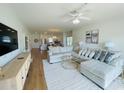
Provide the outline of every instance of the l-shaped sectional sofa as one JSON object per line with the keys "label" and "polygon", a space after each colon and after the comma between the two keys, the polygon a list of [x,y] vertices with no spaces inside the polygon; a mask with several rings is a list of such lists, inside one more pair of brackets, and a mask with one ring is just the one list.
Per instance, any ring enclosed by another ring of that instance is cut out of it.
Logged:
{"label": "l-shaped sectional sofa", "polygon": [[111,82],[117,78],[122,72],[123,59],[121,57],[121,53],[119,52],[110,51],[106,50],[98,49],[94,49],[84,48],[79,51],[79,53],[75,52],[72,53],[73,56],[77,58],[83,59],[87,59],[85,61],[80,63],[80,72],[95,83],[103,89],[105,89],[109,86]]}
{"label": "l-shaped sectional sofa", "polygon": [[102,49],[95,49],[87,48],[79,49],[81,50],[77,52],[73,51],[72,52],[73,48],[74,47],[50,47],[48,53],[48,57],[49,63],[53,63],[60,62],[62,61],[62,57],[64,56],[68,56],[72,55],[73,59],[74,58],[80,59],[85,61],[80,62],[80,69],[79,67],[80,73],[81,73],[95,83],[100,87],[103,89],[105,89],[109,86],[111,82],[117,78],[122,72],[123,61],[124,61],[121,57],[121,53],[117,51],[110,51]]}

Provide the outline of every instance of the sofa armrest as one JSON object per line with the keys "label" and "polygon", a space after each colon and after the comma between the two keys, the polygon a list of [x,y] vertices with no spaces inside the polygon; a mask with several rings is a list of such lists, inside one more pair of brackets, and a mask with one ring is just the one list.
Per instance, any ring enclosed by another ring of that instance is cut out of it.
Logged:
{"label": "sofa armrest", "polygon": [[52,51],[49,50],[48,53],[49,57],[50,56],[53,54]]}
{"label": "sofa armrest", "polygon": [[122,68],[124,61],[123,59],[119,57],[120,58],[117,58],[111,61],[113,62],[110,63],[108,64],[116,67],[121,67]]}
{"label": "sofa armrest", "polygon": [[73,51],[72,50],[71,55],[74,57],[79,58],[80,57],[79,54]]}

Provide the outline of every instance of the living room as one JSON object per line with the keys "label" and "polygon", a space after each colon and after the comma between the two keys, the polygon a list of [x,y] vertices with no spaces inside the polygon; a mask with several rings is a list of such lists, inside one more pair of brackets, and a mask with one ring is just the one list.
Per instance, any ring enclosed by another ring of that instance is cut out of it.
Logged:
{"label": "living room", "polygon": [[3,90],[38,90],[124,90],[124,44],[123,40],[124,20],[124,10],[123,12],[124,4],[122,3],[0,3],[0,66],[0,89]]}

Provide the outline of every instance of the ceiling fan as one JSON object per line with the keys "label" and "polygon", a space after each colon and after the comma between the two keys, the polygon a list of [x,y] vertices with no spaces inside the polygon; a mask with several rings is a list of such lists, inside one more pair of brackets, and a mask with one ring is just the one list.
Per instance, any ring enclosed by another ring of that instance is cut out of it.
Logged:
{"label": "ceiling fan", "polygon": [[[66,20],[65,21],[65,22],[70,21],[72,21],[73,24],[79,24],[81,19],[84,20],[92,20],[88,17],[83,15],[86,14],[79,11],[81,10],[88,4],[86,3],[82,4],[79,8],[73,10],[66,14],[70,17]],[[84,12],[85,12],[85,11],[84,10]]]}

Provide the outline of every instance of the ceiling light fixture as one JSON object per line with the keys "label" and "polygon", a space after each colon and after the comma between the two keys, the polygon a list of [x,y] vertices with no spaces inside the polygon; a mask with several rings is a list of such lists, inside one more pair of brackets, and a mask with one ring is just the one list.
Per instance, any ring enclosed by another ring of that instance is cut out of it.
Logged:
{"label": "ceiling light fixture", "polygon": [[75,18],[72,22],[74,23],[72,24],[79,24],[80,22],[80,20],[76,19]]}

